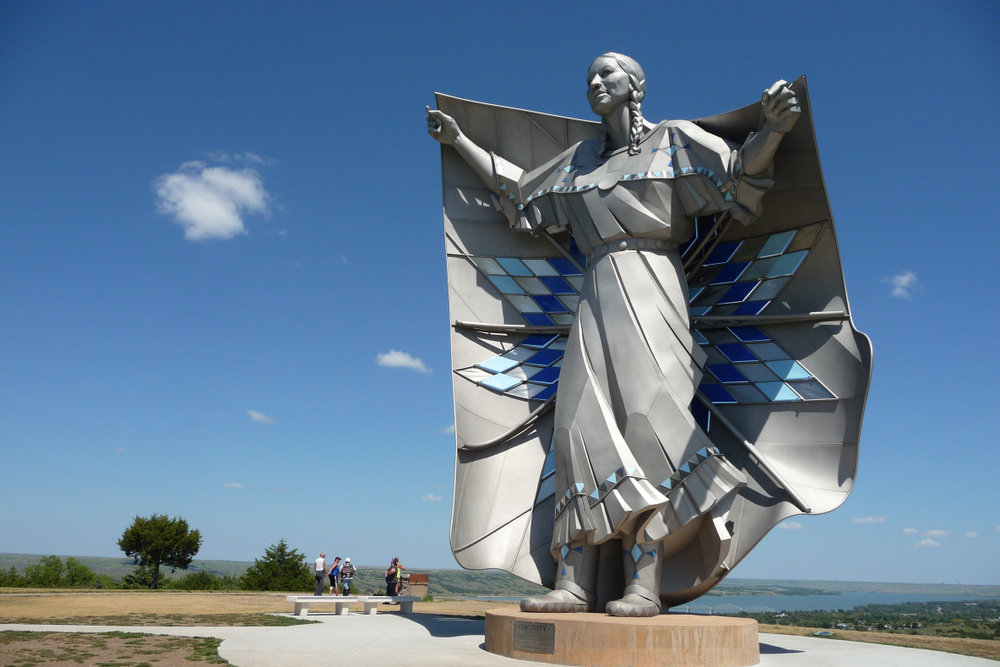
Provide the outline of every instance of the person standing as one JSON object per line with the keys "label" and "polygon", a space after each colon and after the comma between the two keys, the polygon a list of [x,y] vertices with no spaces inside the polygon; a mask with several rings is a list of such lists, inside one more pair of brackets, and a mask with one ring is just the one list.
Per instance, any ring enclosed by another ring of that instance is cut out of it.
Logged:
{"label": "person standing", "polygon": [[394,557],[391,562],[390,568],[385,571],[387,587],[386,595],[390,596],[397,596],[398,584],[401,570],[406,570],[405,566],[400,565],[398,557]]}
{"label": "person standing", "polygon": [[352,586],[354,576],[356,572],[356,567],[351,562],[350,557],[347,557],[341,569],[340,574],[343,585],[343,593],[345,596],[350,595],[350,591]]}
{"label": "person standing", "polygon": [[335,558],[333,565],[328,573],[330,590],[330,595],[337,595],[338,579],[341,571],[340,558],[339,556]]}
{"label": "person standing", "polygon": [[315,580],[315,596],[321,596],[323,588],[324,578],[326,575],[326,568],[325,553],[321,553],[320,557],[316,559],[314,566]]}

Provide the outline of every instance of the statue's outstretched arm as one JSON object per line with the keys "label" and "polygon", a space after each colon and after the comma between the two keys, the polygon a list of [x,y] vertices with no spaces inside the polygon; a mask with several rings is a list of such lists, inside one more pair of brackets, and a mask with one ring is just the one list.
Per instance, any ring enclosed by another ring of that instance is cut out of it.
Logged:
{"label": "statue's outstretched arm", "polygon": [[495,194],[500,194],[499,187],[493,171],[493,161],[490,155],[466,136],[453,118],[438,110],[433,110],[427,105],[426,110],[427,114],[428,132],[433,138],[443,144],[452,146],[470,166],[489,190]]}
{"label": "statue's outstretched arm", "polygon": [[801,112],[797,98],[784,80],[779,80],[762,94],[763,112],[767,123],[743,148],[743,172],[749,176],[761,175],[768,170],[784,135],[793,128]]}

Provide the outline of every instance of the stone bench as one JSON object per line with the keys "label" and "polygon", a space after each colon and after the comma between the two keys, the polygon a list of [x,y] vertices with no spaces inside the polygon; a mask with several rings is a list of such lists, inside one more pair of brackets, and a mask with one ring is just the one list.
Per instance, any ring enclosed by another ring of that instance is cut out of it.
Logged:
{"label": "stone bench", "polygon": [[376,604],[380,603],[391,604],[400,604],[400,613],[409,614],[413,612],[413,603],[422,599],[415,596],[362,596],[368,601],[375,601]]}
{"label": "stone bench", "polygon": [[308,607],[323,604],[335,604],[335,614],[342,615],[347,615],[350,603],[363,603],[365,615],[376,615],[378,605],[383,603],[400,604],[400,612],[407,614],[412,613],[414,602],[420,599],[414,596],[318,596],[311,595],[307,596],[287,596],[286,600],[294,603],[294,615],[308,616]]}

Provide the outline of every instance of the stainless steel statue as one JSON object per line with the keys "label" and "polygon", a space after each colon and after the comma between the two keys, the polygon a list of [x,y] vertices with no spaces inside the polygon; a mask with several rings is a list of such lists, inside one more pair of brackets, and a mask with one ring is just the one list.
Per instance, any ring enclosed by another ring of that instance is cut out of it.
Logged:
{"label": "stainless steel statue", "polygon": [[440,110],[428,110],[428,133],[441,142],[458,447],[451,541],[458,562],[468,568],[501,568],[554,589],[550,593],[521,600],[522,610],[560,612],[603,610],[618,616],[650,616],[705,593],[728,573],[774,525],[793,514],[826,512],[842,504],[854,482],[861,420],[871,369],[871,344],[851,323],[835,237],[815,148],[804,81],[771,85],[759,104],[707,120],[648,122],[641,113],[646,84],[642,68],[627,56],[609,52],[594,60],[587,75],[587,97],[600,125],[437,96]]}

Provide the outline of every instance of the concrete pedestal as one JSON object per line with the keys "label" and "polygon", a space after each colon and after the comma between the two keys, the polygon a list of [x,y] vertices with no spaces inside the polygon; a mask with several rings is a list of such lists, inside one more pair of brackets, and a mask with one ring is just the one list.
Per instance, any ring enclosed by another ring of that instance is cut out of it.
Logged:
{"label": "concrete pedestal", "polygon": [[545,614],[506,610],[486,612],[485,634],[487,651],[512,658],[557,664],[599,667],[740,667],[759,664],[760,660],[757,623],[753,619],[683,614],[666,614],[651,618],[622,618],[592,613]]}

